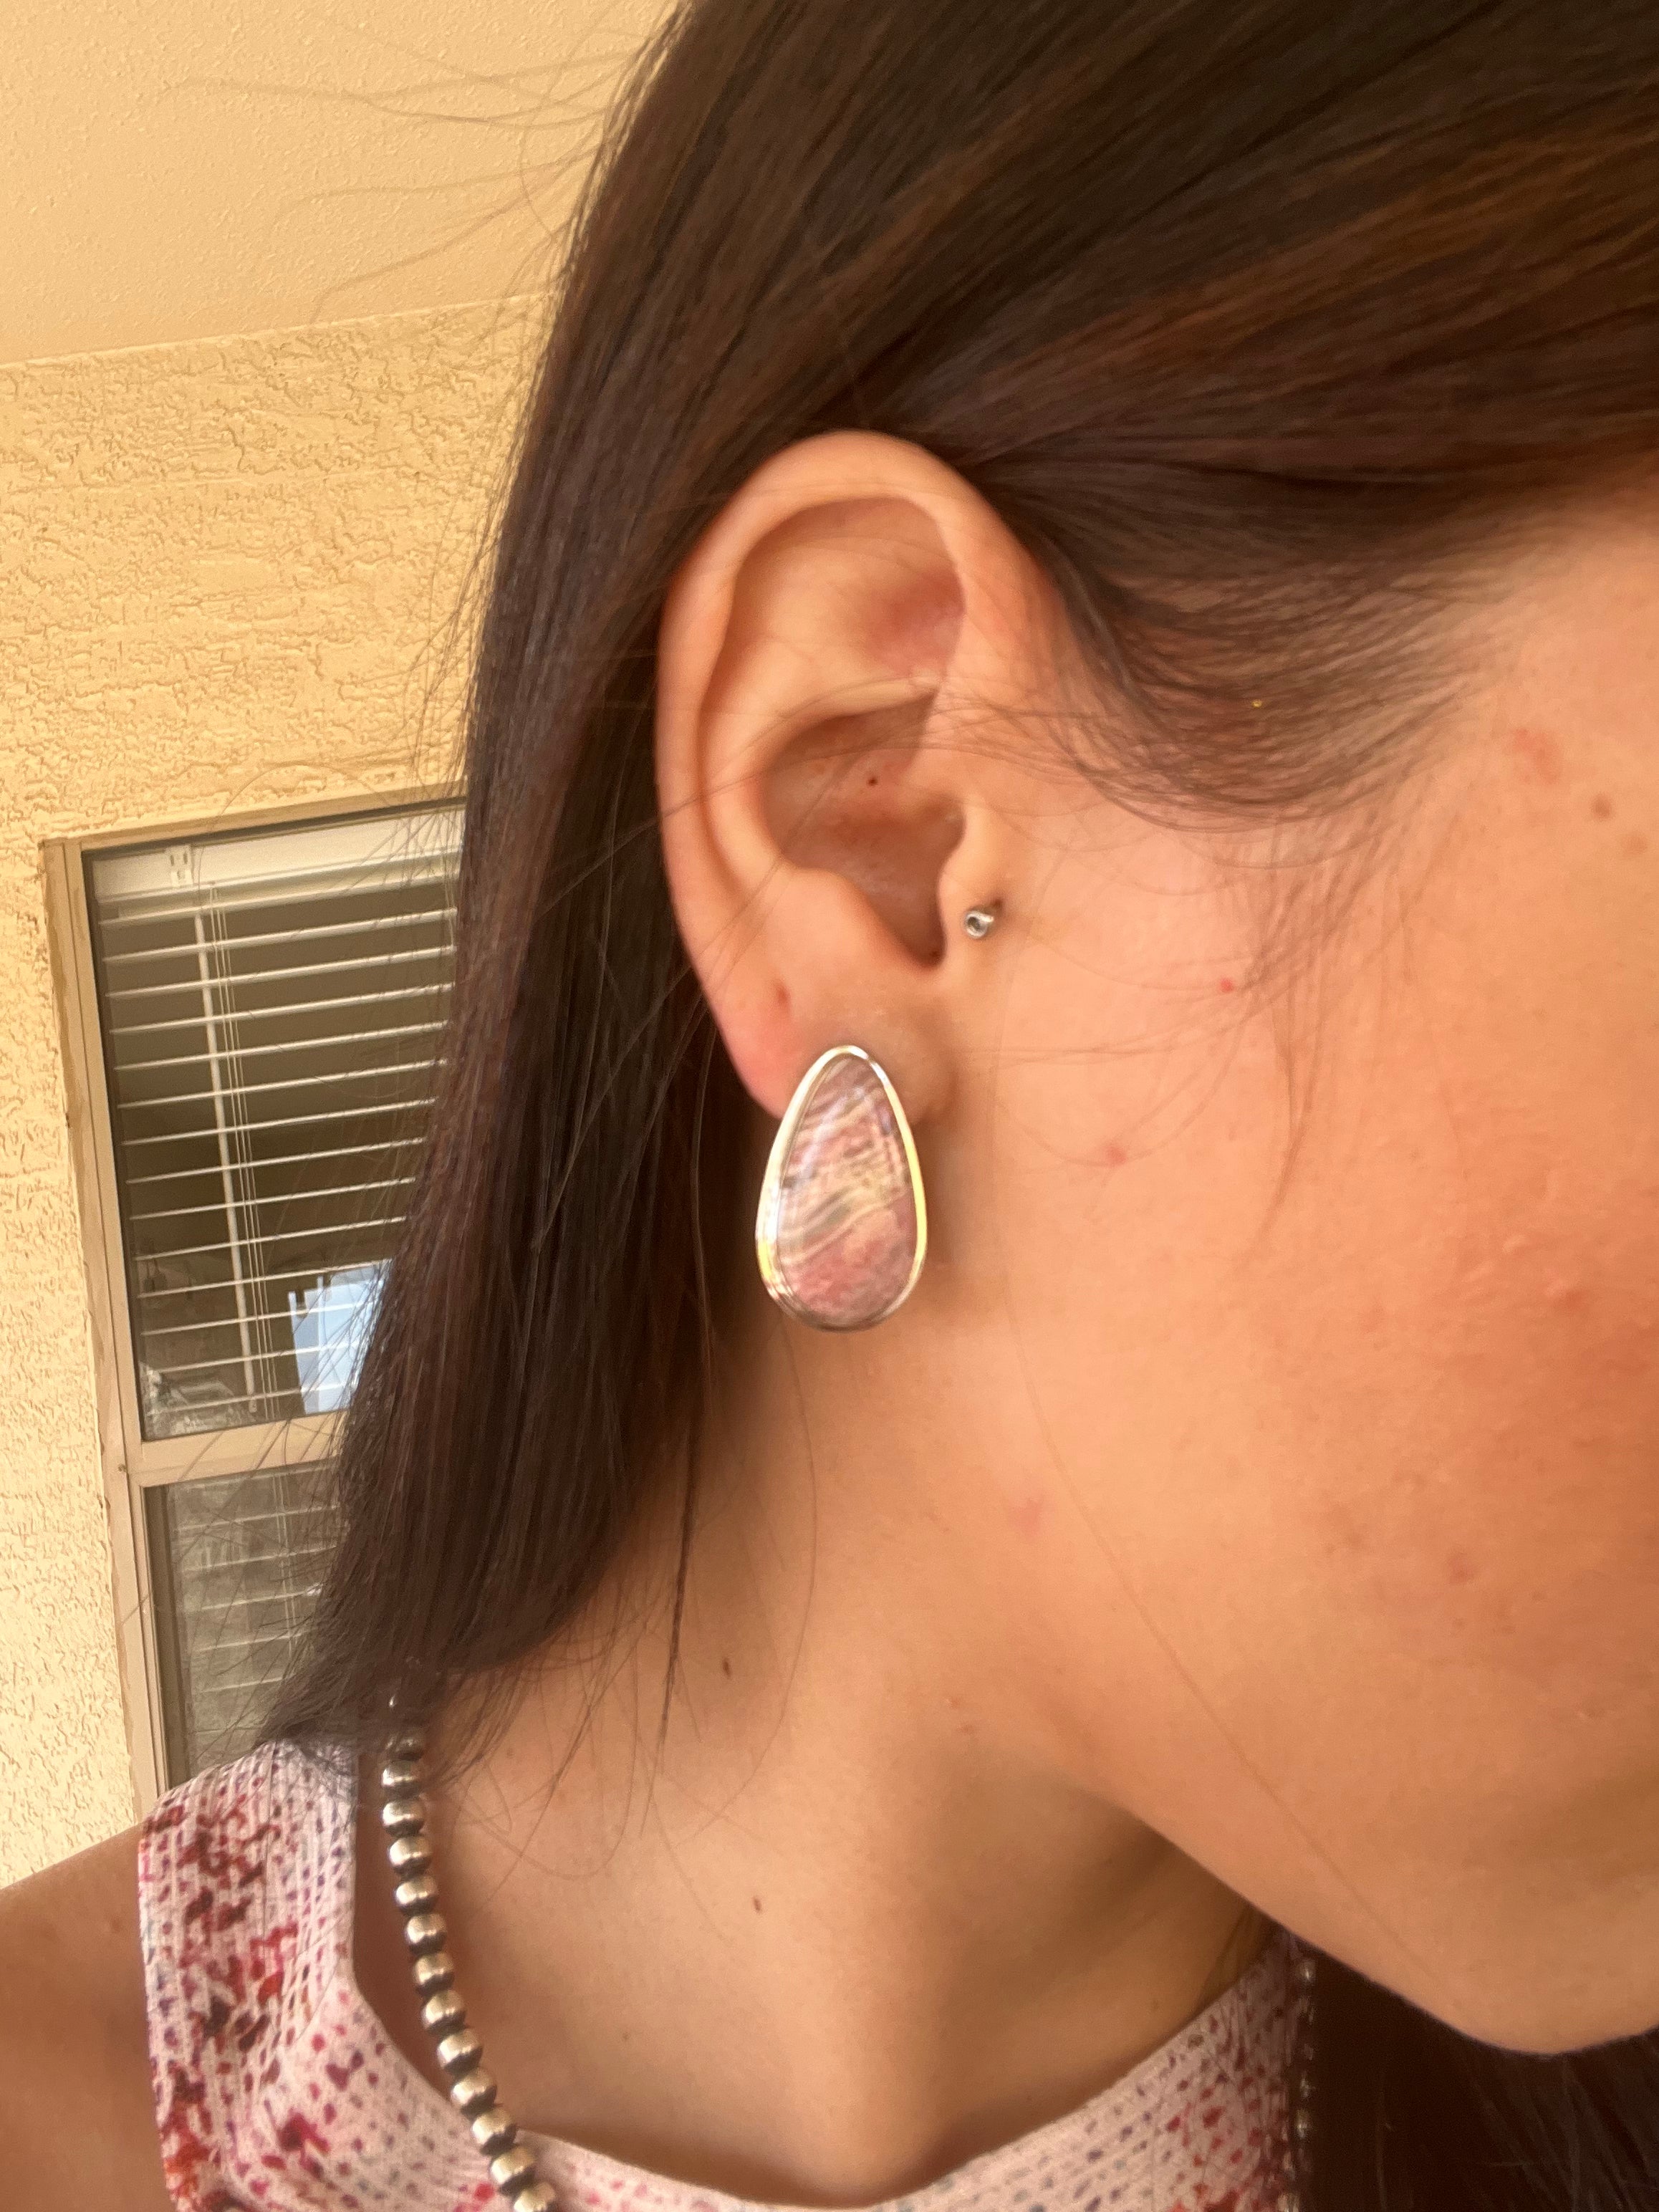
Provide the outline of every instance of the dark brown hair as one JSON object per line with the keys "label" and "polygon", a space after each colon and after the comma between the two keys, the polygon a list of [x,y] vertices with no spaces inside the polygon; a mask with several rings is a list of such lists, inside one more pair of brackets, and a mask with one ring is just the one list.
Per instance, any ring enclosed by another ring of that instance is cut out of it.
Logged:
{"label": "dark brown hair", "polygon": [[[739,1091],[680,947],[662,869],[652,756],[653,640],[669,580],[702,531],[763,459],[816,431],[862,426],[917,441],[958,471],[1000,513],[1056,586],[1114,713],[1097,771],[1140,799],[1217,817],[1317,818],[1400,776],[1432,707],[1422,580],[1590,487],[1650,471],[1659,451],[1659,7],[1642,0],[690,0],[650,42],[617,106],[579,211],[494,558],[471,701],[454,1012],[422,1178],[340,1449],[343,1543],[272,1733],[351,1746],[374,1735],[389,1686],[417,1676],[432,1702],[489,1683],[568,1627],[696,1425],[722,1303],[708,1223],[734,1219]],[[1476,2045],[1331,1960],[1324,1966],[1314,2203],[1326,2212],[1629,2212],[1659,2204],[1659,2035],[1549,2058]]]}

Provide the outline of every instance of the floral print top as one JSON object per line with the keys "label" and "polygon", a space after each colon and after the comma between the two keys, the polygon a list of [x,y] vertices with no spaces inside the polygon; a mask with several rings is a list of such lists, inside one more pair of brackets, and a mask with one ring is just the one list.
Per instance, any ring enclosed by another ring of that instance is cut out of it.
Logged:
{"label": "floral print top", "polygon": [[[179,2212],[451,2212],[501,2204],[462,2118],[398,2051],[356,1985],[352,1962],[355,1784],[283,1744],[199,1776],[164,1797],[143,1825],[138,1891],[152,2077],[166,2181]],[[872,2212],[1274,2212],[1285,2132],[1286,2067],[1296,2012],[1291,1946],[1279,1932],[1234,1986],[1131,2072],[1076,2110]],[[574,2144],[524,2132],[538,2171],[572,2212],[762,2212],[743,2200],[687,2185]]]}

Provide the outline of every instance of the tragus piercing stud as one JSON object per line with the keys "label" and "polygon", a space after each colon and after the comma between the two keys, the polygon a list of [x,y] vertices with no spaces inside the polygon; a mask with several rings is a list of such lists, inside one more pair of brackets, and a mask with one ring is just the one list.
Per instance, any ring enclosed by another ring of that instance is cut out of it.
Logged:
{"label": "tragus piercing stud", "polygon": [[1000,917],[1000,902],[987,905],[979,905],[969,908],[963,916],[963,927],[969,937],[976,940],[982,939],[989,934]]}

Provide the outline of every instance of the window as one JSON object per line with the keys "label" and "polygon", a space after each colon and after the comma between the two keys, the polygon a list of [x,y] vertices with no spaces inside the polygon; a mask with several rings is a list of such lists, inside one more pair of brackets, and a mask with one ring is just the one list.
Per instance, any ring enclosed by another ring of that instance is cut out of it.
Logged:
{"label": "window", "polygon": [[459,808],[430,803],[384,811],[50,848],[46,879],[64,1013],[70,1122],[80,1182],[130,1726],[140,1800],[246,1747],[314,1597],[331,1536],[325,1466],[336,1418],[349,1399],[410,1183],[447,1012]]}

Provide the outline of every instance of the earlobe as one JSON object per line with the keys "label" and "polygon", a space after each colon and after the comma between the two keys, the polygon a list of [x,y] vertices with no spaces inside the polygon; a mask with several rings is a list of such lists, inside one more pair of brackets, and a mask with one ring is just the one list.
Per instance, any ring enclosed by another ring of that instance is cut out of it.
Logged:
{"label": "earlobe", "polygon": [[959,916],[985,888],[982,852],[967,884],[953,875],[984,810],[982,749],[961,744],[954,728],[964,696],[1020,690],[1004,666],[1006,627],[973,618],[1012,545],[995,516],[941,463],[899,441],[844,432],[775,456],[715,522],[675,580],[659,634],[657,759],[665,861],[683,937],[739,1075],[761,1105],[781,1115],[808,1064],[831,1045],[858,1042],[890,1070],[919,1120],[948,1093],[950,950],[963,941]]}

